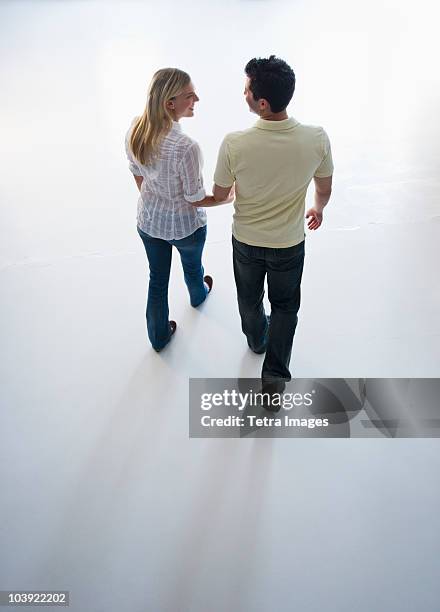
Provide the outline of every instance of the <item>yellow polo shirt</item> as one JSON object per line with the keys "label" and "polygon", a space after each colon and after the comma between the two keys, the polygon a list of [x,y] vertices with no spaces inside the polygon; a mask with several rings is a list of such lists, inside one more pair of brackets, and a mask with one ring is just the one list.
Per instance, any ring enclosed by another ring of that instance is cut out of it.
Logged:
{"label": "yellow polo shirt", "polygon": [[329,138],[322,127],[302,125],[292,117],[281,121],[268,121],[260,118],[252,128],[228,134],[224,139],[220,148],[214,178],[215,183],[222,187],[230,187],[235,181],[235,199],[232,231],[235,239],[250,245],[275,248],[284,248],[294,246],[304,240],[305,197],[308,186],[313,177],[328,177],[334,172]]}

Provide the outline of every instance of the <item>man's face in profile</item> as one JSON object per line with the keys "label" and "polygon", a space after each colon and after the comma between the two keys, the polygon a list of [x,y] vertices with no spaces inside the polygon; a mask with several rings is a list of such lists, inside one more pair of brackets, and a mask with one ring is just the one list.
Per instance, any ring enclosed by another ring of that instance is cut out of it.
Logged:
{"label": "man's face in profile", "polygon": [[253,94],[249,88],[250,84],[250,79],[248,76],[246,79],[244,93],[246,101],[249,107],[250,112],[258,113],[259,106],[257,101],[254,100]]}

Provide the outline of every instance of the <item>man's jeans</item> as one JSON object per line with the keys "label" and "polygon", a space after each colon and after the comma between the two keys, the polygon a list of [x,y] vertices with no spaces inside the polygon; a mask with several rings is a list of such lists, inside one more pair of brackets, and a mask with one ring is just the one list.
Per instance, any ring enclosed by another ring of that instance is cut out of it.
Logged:
{"label": "man's jeans", "polygon": [[[300,305],[300,288],[304,259],[304,241],[292,247],[284,248],[272,248],[252,246],[238,241],[232,236],[234,273],[236,282],[238,303],[243,331],[252,350],[258,353],[266,352],[262,370],[263,383],[291,379],[289,365],[294,335],[298,319],[297,315]],[[265,314],[263,304],[264,281],[267,273],[268,296],[271,306],[270,320]]]}
{"label": "man's jeans", "polygon": [[172,245],[178,249],[181,259],[185,282],[189,291],[191,306],[196,307],[205,300],[208,290],[203,280],[204,270],[201,261],[202,253],[206,238],[207,229],[205,225],[190,235],[180,240],[164,240],[152,237],[137,228],[144,245],[149,263],[150,275],[146,313],[148,335],[153,348],[157,351],[161,350],[168,342],[171,336],[171,329],[169,321],[168,291],[172,254]]}

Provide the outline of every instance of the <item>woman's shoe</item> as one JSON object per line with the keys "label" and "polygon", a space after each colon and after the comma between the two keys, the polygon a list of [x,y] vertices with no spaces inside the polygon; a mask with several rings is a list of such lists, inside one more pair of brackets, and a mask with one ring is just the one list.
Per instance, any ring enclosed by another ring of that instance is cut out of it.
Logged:
{"label": "woman's shoe", "polygon": [[212,289],[213,283],[213,279],[211,276],[207,275],[203,278],[204,281],[208,287],[208,293],[210,293]]}
{"label": "woman's shoe", "polygon": [[154,350],[159,353],[160,352],[167,346],[172,337],[176,331],[177,327],[177,323],[175,321],[171,320],[169,323],[171,332],[169,337],[164,346],[157,348],[153,346]]}

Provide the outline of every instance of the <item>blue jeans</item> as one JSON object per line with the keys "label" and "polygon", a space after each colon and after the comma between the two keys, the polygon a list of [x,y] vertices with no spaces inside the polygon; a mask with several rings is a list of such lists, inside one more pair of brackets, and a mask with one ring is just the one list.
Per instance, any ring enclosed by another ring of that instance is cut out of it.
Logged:
{"label": "blue jeans", "polygon": [[[298,319],[297,315],[300,305],[300,288],[304,259],[304,241],[292,247],[284,248],[272,248],[252,246],[241,242],[232,237],[234,274],[236,283],[238,303],[243,331],[247,338],[249,347],[257,353],[267,352],[262,369],[262,382],[284,381],[292,379],[289,368],[293,340]],[[265,275],[267,274],[268,296],[271,306],[270,319],[265,315],[263,303]]]}
{"label": "blue jeans", "polygon": [[148,260],[150,273],[146,313],[147,328],[148,336],[153,347],[156,351],[160,351],[168,342],[171,336],[171,329],[169,321],[168,294],[168,289],[172,255],[172,245],[176,247],[180,254],[185,280],[189,293],[191,305],[195,308],[205,300],[208,290],[203,280],[204,270],[201,261],[202,253],[206,238],[207,228],[203,225],[192,234],[180,240],[165,240],[152,237],[145,233],[138,227],[137,229],[144,245]]}

